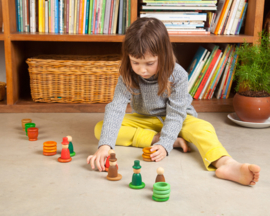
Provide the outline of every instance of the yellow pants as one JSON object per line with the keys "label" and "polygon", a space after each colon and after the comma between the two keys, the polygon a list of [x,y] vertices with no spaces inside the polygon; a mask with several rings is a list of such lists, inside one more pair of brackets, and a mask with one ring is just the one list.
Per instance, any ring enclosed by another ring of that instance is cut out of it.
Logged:
{"label": "yellow pants", "polygon": [[[229,156],[229,155],[218,139],[214,127],[210,123],[192,116],[188,114],[185,120],[184,120],[182,128],[178,136],[181,137],[187,141],[194,144],[198,149],[203,160],[205,166],[207,170],[208,170],[213,172],[216,168],[210,164],[223,156]],[[163,125],[157,117],[140,115],[141,114],[133,113],[131,114],[126,114],[123,120],[122,125],[119,131],[118,136],[116,141],[116,145],[124,146],[128,146],[141,147],[141,148],[150,146],[154,136],[162,129]],[[103,121],[101,121],[96,124],[95,129],[95,137],[99,140],[100,138]],[[163,116],[163,121],[165,118]]]}

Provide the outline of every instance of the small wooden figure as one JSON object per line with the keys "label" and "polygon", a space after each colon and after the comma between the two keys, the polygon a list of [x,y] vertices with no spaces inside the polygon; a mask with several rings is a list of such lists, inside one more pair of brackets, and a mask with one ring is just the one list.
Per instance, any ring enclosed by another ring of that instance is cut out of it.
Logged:
{"label": "small wooden figure", "polygon": [[163,176],[164,172],[164,169],[161,167],[160,166],[157,170],[157,176],[155,182],[166,182],[165,179],[164,174]]}
{"label": "small wooden figure", "polygon": [[142,178],[140,172],[141,169],[140,162],[139,160],[135,160],[134,163],[133,168],[133,172],[134,172],[132,177],[132,181],[129,185],[130,188],[135,189],[141,189],[145,187],[145,183],[143,181],[142,183]]}
{"label": "small wooden figure", "polygon": [[47,156],[51,156],[56,154],[57,152],[57,143],[54,141],[47,141],[43,143],[43,155]]}
{"label": "small wooden figure", "polygon": [[62,146],[61,157],[58,158],[58,161],[62,163],[66,163],[71,161],[73,159],[70,157],[70,153],[68,147],[69,141],[68,143],[68,138],[66,137],[64,137],[62,143],[61,142]]}
{"label": "small wooden figure", "polygon": [[36,141],[38,137],[38,128],[34,127],[32,128],[28,128],[27,131],[29,139],[29,141]]}
{"label": "small wooden figure", "polygon": [[30,119],[23,119],[21,120],[22,126],[23,131],[25,131],[25,124],[28,123],[32,123],[32,120]]}
{"label": "small wooden figure", "polygon": [[117,181],[121,179],[122,179],[122,175],[120,174],[118,174],[118,170],[116,166],[117,159],[115,155],[115,153],[111,153],[110,156],[109,162],[110,164],[108,172],[107,179],[111,181]]}
{"label": "small wooden figure", "polygon": [[70,156],[72,157],[76,155],[76,152],[75,154],[72,141],[72,137],[71,136],[67,136],[69,143],[69,144],[68,148],[70,152]]}
{"label": "small wooden figure", "polygon": [[[112,149],[111,148],[108,152],[108,156],[106,160],[105,166],[105,170],[107,173],[110,165],[109,161],[111,152],[112,153],[114,153],[116,152]],[[118,170],[118,165],[116,162],[116,164]]]}

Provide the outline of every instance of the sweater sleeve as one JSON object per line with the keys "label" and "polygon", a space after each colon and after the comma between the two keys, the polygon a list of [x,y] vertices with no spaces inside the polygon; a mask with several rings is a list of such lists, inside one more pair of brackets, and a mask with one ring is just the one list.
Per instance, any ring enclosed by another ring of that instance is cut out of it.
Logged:
{"label": "sweater sleeve", "polygon": [[179,134],[181,130],[182,126],[187,114],[186,111],[188,104],[189,100],[188,87],[188,76],[186,71],[181,67],[174,74],[175,79],[174,84],[171,91],[171,95],[168,98],[166,105],[166,116],[163,127],[161,131],[160,140],[154,145],[162,145],[166,150],[168,156],[173,147],[173,145]]}
{"label": "sweater sleeve", "polygon": [[108,145],[112,148],[114,148],[118,133],[122,123],[125,113],[127,105],[130,102],[131,94],[127,89],[127,88],[123,81],[121,76],[120,76],[117,83],[114,94],[113,101],[106,105],[105,110],[104,122],[103,123],[101,134],[98,146],[98,148],[103,145]]}

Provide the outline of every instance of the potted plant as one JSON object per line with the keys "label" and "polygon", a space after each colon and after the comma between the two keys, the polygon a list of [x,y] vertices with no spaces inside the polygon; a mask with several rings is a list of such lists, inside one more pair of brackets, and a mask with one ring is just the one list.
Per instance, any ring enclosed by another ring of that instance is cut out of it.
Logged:
{"label": "potted plant", "polygon": [[270,116],[270,46],[269,33],[262,31],[259,35],[259,39],[258,43],[252,46],[246,42],[241,46],[237,48],[236,53],[238,56],[237,66],[235,74],[235,78],[237,81],[236,92],[237,92],[233,99],[233,104],[235,111],[237,115],[242,121],[253,122],[261,123],[266,121]]}

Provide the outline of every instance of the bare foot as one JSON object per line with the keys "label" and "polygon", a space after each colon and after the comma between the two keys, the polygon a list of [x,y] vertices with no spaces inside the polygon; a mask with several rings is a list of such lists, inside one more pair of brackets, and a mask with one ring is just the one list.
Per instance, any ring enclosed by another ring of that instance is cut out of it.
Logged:
{"label": "bare foot", "polygon": [[259,177],[260,167],[256,165],[252,164],[248,164],[246,163],[242,164],[227,156],[224,156],[217,161],[213,163],[213,165],[217,165],[216,175],[218,178],[230,180],[237,182],[244,185],[254,185],[259,181]]}
{"label": "bare foot", "polygon": [[187,143],[183,138],[179,137],[178,137],[174,143],[173,148],[182,148],[183,150],[183,152],[190,152],[191,150]]}

